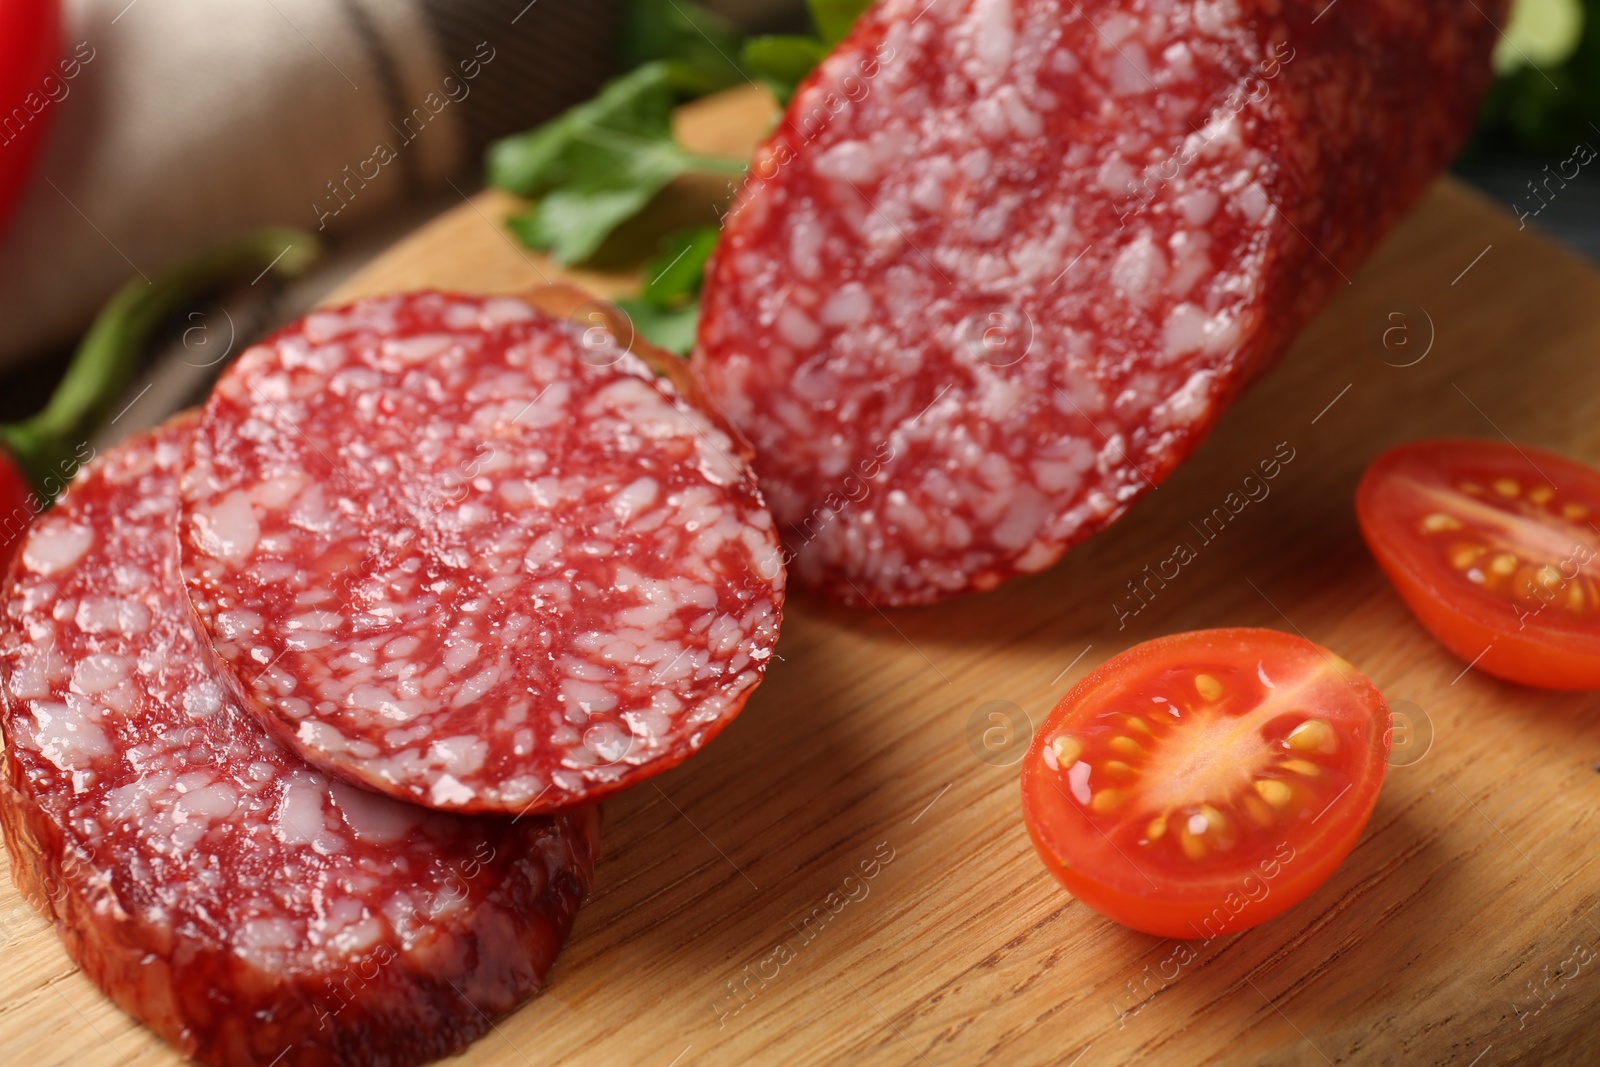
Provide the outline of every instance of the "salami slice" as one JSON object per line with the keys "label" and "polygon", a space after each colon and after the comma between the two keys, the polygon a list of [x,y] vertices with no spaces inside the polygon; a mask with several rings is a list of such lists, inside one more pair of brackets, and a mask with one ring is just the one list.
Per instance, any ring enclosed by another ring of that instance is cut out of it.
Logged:
{"label": "salami slice", "polygon": [[456,1051],[541,986],[591,882],[597,849],[597,809],[515,820],[463,817],[407,805],[331,780],[285,749],[225,694],[199,641],[178,579],[173,525],[179,464],[192,417],[126,443],[96,462],[27,536],[6,590],[0,649],[5,669],[0,817],[17,885],[55,924],[72,958],[113,1000],[187,1055],[228,1067],[417,1064]]}
{"label": "salami slice", "polygon": [[712,399],[757,448],[757,468],[798,578],[846,601],[922,604],[1050,567],[1068,547],[1110,523],[1189,455],[1232,399],[1273,361],[1458,149],[1486,83],[1500,5],[1444,0],[880,0],[796,94],[775,136],[758,155],[711,263],[694,367]]}
{"label": "salami slice", "polygon": [[605,327],[550,317],[520,300],[418,292],[316,312],[245,353],[222,378],[203,413],[182,487],[181,554],[191,600],[232,688],[310,762],[398,797],[443,809],[521,814],[591,801],[684,760],[732,720],[761,678],[777,636],[784,578],[775,528],[735,438],[683,398]]}

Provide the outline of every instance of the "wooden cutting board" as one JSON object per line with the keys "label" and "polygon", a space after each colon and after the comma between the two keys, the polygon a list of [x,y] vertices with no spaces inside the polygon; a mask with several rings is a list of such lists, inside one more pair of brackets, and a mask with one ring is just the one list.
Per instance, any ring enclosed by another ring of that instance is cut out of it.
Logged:
{"label": "wooden cutting board", "polygon": [[[546,991],[454,1061],[469,1065],[934,1064],[1424,1064],[1591,1063],[1600,1010],[1600,714],[1600,697],[1539,692],[1493,681],[1442,651],[1406,613],[1359,542],[1351,494],[1365,463],[1394,442],[1430,434],[1507,435],[1600,465],[1600,274],[1452,181],[1444,180],[1300,340],[1282,367],[1228,414],[1197,456],[1125,518],[1046,574],[938,607],[885,613],[849,610],[794,594],[774,668],[737,723],[690,763],[609,803],[598,883]],[[1222,624],[1291,628],[1346,655],[1413,718],[1368,830],[1336,875],[1301,905],[1255,930],[1182,945],[1119,928],[1069,898],[1037,860],[1020,820],[1016,765],[1028,733],[1075,680],[1116,651],[1157,634]],[[175,1064],[177,1055],[113,1007],[68,962],[56,938],[6,883],[0,894],[0,1063],[89,1066]],[[510,202],[486,193],[439,218],[367,268],[339,296],[418,286],[514,291],[563,272],[512,243],[499,223]],[[1282,442],[1295,453],[1262,501],[1251,504],[1121,631],[1113,604]],[[686,131],[703,148],[746,149],[764,125],[768,104],[746,92],[684,115]],[[625,291],[628,277],[579,275],[596,292]],[[998,711],[1021,728],[986,735]]]}

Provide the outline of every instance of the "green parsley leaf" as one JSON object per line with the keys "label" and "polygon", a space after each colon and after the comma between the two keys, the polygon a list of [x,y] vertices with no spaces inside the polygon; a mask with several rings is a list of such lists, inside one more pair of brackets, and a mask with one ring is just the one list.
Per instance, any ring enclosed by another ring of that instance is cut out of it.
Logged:
{"label": "green parsley leaf", "polygon": [[732,21],[690,0],[629,0],[623,12],[620,48],[622,69],[665,60],[678,88],[692,96],[704,95],[741,83],[746,77],[736,61],[742,36]]}
{"label": "green parsley leaf", "polygon": [[745,42],[741,57],[742,62],[751,75],[767,86],[782,103],[787,103],[798,85],[827,54],[828,48],[817,38],[792,35],[769,35],[750,38]]}
{"label": "green parsley leaf", "polygon": [[808,0],[808,6],[814,23],[828,51],[846,36],[859,17],[871,4],[871,0]]}
{"label": "green parsley leaf", "polygon": [[642,298],[624,298],[615,302],[630,318],[638,333],[657,346],[682,356],[687,356],[695,344],[700,306],[697,298],[680,308],[664,309]]}
{"label": "green parsley leaf", "polygon": [[[618,228],[639,214],[675,179],[691,171],[738,178],[746,171],[744,161],[697,156],[682,149],[672,137],[671,114],[682,98],[712,92],[755,76],[785,101],[798,83],[851,28],[871,0],[808,0],[820,37],[771,36],[745,41],[730,21],[690,0],[628,0],[623,22],[622,57],[625,65],[643,64],[606,84],[596,98],[527,133],[506,138],[491,145],[487,160],[489,184],[538,201],[507,221],[521,241],[548,252],[567,265],[592,259]],[[672,304],[689,298],[699,286],[706,257],[715,243],[715,233],[702,231],[667,249],[684,260],[661,266],[662,280],[645,294],[657,310],[676,311]]]}
{"label": "green parsley leaf", "polygon": [[597,131],[611,131],[653,141],[671,137],[671,114],[678,98],[666,63],[650,63],[607,83],[593,99],[532,130],[495,141],[488,150],[487,165],[489,184],[529,198],[571,178],[576,170],[573,158],[586,137]]}
{"label": "green parsley leaf", "polygon": [[849,31],[861,14],[870,4],[870,0],[810,0],[810,11],[819,36],[773,35],[746,39],[740,60],[750,75],[765,84],[785,105],[799,84]]}
{"label": "green parsley leaf", "polygon": [[693,171],[740,177],[746,167],[742,161],[700,156],[684,151],[673,139],[670,115],[678,97],[667,64],[655,61],[607,84],[598,97],[533,131],[497,142],[489,151],[489,181],[520,196],[541,198],[534,205],[508,220],[508,225],[526,245],[548,251],[564,264],[582,263],[591,258],[618,227],[640,213],[671,180]]}
{"label": "green parsley leaf", "polygon": [[534,206],[507,219],[507,225],[527,246],[550,252],[559,262],[569,265],[583,263],[596,253],[616,228],[639,213],[662,187],[679,171],[667,173],[663,167],[663,176],[656,181],[614,188],[583,188],[571,186],[555,190]]}
{"label": "green parsley leaf", "polygon": [[698,295],[703,283],[706,263],[721,233],[714,227],[701,227],[674,232],[663,239],[661,253],[644,266],[645,283],[640,297],[620,299],[617,304],[629,317],[638,333],[661,348],[685,356],[692,350],[696,337],[700,307]]}
{"label": "green parsley leaf", "polygon": [[703,227],[675,232],[664,237],[662,253],[645,265],[644,274],[646,279],[641,298],[659,308],[671,309],[692,300],[698,293],[703,282],[706,264],[721,234],[717,227]]}

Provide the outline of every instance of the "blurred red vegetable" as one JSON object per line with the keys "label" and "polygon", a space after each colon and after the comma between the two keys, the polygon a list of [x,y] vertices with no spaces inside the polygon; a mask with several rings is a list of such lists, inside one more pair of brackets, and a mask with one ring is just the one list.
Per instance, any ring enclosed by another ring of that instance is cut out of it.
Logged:
{"label": "blurred red vegetable", "polygon": [[[34,495],[27,478],[7,454],[0,453],[0,516],[24,515],[31,517],[33,510],[29,500]],[[23,523],[20,529],[13,530],[11,523],[0,522],[0,573],[4,570],[21,539],[22,530],[27,528]]]}
{"label": "blurred red vegetable", "polygon": [[61,49],[61,22],[59,0],[0,0],[0,233],[5,228],[37,154],[52,110],[52,100],[46,80],[54,73]]}

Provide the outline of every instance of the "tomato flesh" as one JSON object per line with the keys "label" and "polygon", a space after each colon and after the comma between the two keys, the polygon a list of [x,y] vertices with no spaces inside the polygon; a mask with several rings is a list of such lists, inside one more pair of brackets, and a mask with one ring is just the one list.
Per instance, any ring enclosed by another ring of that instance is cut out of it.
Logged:
{"label": "tomato flesh", "polygon": [[1368,467],[1356,494],[1357,517],[1370,550],[1407,606],[1447,649],[1486,673],[1522,684],[1557,689],[1600,689],[1600,534],[1595,517],[1600,514],[1600,472],[1540,450],[1489,440],[1443,439],[1408,443],[1383,454]]}
{"label": "tomato flesh", "polygon": [[1165,637],[1133,647],[1090,673],[1062,699],[1032,740],[1022,771],[1023,810],[1030,834],[1049,871],[1080,901],[1133,929],[1175,938],[1209,938],[1246,929],[1279,914],[1308,895],[1328,877],[1353,847],[1372,812],[1388,762],[1388,709],[1380,692],[1346,662],[1307,640],[1276,631],[1240,628],[1200,631]]}

